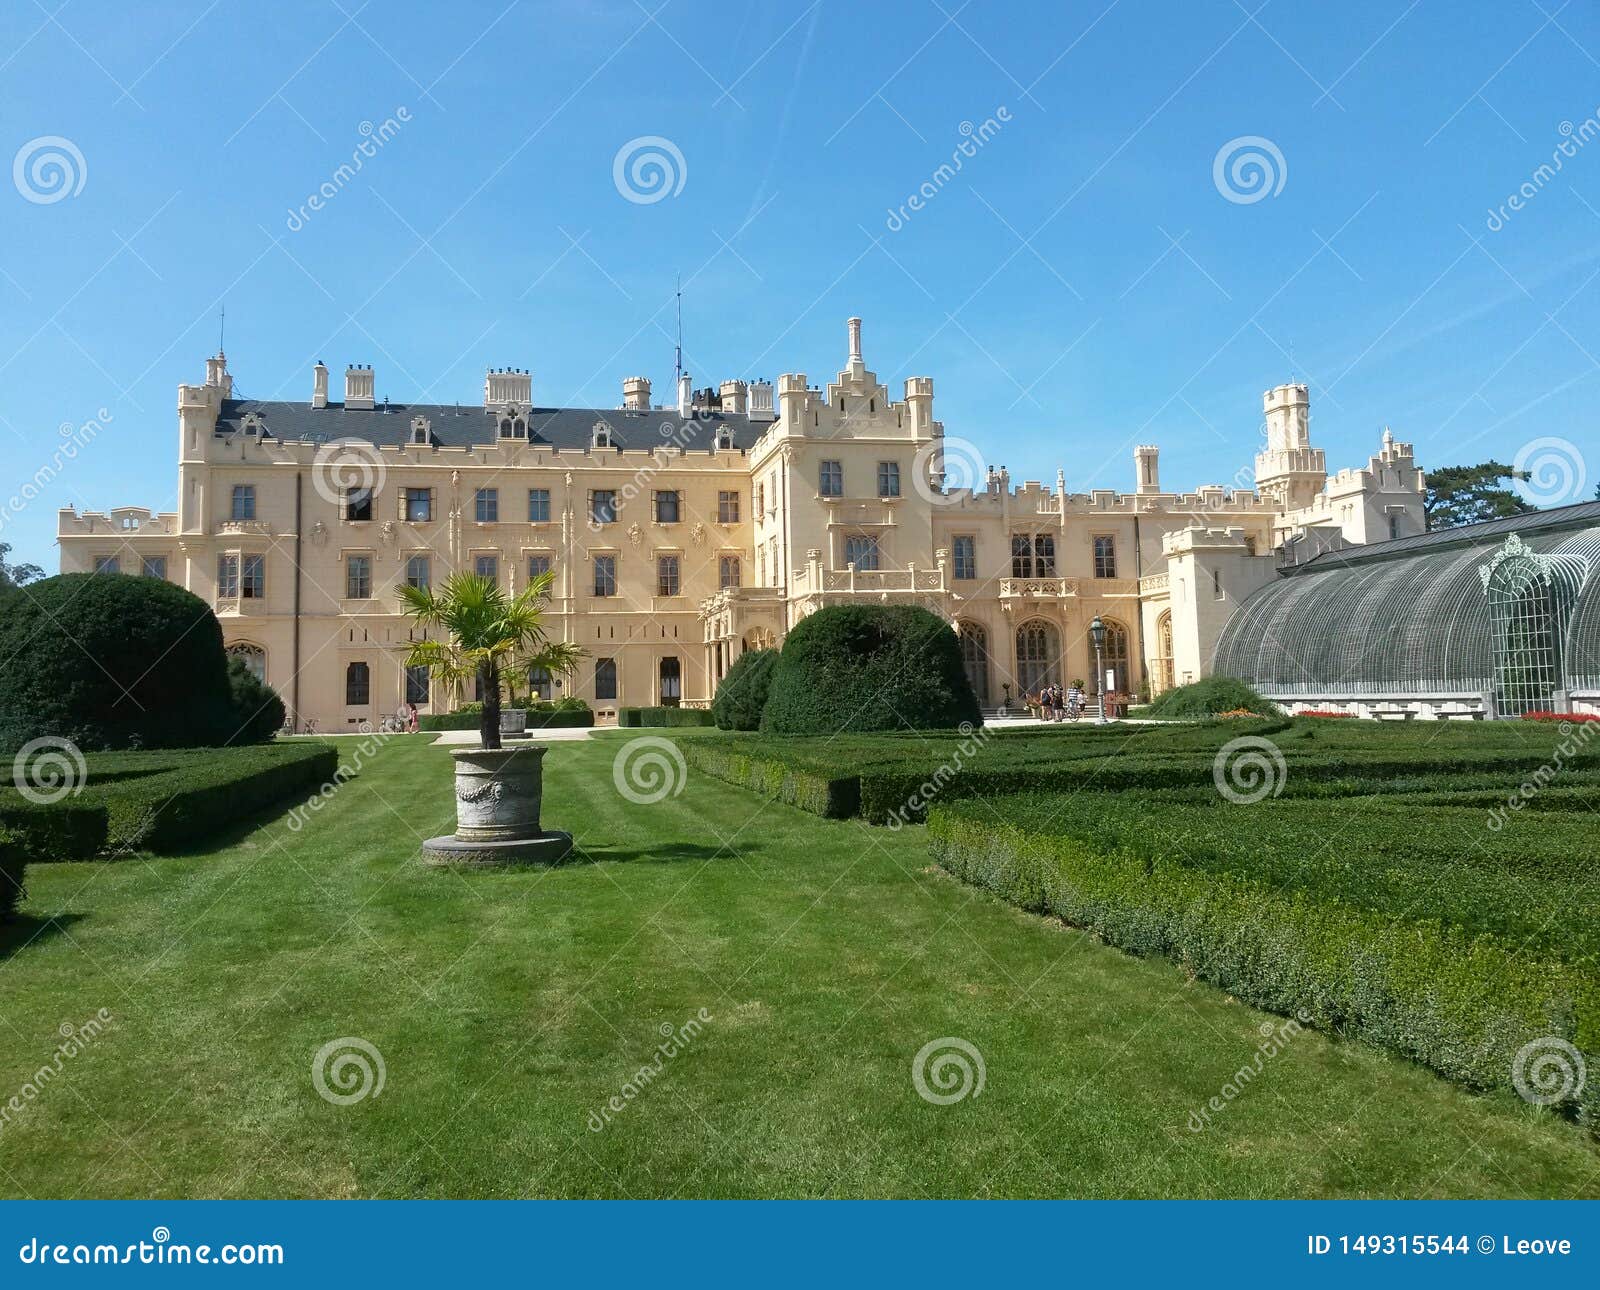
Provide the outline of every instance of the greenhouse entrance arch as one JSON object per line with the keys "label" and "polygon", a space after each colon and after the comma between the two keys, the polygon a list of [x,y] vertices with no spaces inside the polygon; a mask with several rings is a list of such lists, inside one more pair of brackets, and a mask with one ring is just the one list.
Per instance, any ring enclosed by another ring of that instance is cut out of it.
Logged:
{"label": "greenhouse entrance arch", "polygon": [[1501,716],[1520,716],[1526,713],[1554,711],[1561,682],[1561,605],[1558,593],[1559,585],[1548,558],[1508,543],[1508,551],[1482,571],[1490,610],[1495,710]]}

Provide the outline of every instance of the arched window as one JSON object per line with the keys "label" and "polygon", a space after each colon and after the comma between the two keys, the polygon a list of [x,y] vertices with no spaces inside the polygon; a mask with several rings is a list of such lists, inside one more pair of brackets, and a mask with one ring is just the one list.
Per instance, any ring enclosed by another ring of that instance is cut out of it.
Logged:
{"label": "arched window", "polygon": [[1532,711],[1553,711],[1555,692],[1561,682],[1559,611],[1555,585],[1547,562],[1534,554],[1509,558],[1495,566],[1487,584],[1492,626],[1495,704],[1500,716],[1513,716]]}
{"label": "arched window", "polygon": [[980,624],[959,621],[958,626],[960,649],[965,673],[980,704],[985,706],[989,701],[989,667],[987,633]]}
{"label": "arched window", "polygon": [[370,703],[370,671],[368,663],[361,661],[352,661],[347,665],[345,681],[345,702],[347,706],[364,706]]}
{"label": "arched window", "polygon": [[529,688],[534,698],[543,701],[550,701],[552,697],[553,685],[553,678],[551,673],[548,669],[540,667],[529,668],[528,677]]}
{"label": "arched window", "polygon": [[266,653],[260,646],[246,642],[238,642],[228,646],[226,652],[230,658],[237,658],[242,660],[253,675],[259,680],[265,682],[266,672]]}
{"label": "arched window", "polygon": [[[1113,674],[1111,688],[1117,692],[1130,693],[1130,666],[1129,635],[1126,626],[1116,620],[1104,618],[1105,633],[1101,662],[1104,670]],[[1091,689],[1098,690],[1098,683],[1102,678],[1096,678],[1097,684]]]}
{"label": "arched window", "polygon": [[1174,656],[1171,611],[1165,611],[1158,618],[1156,628],[1156,680],[1158,693],[1174,687]]}
{"label": "arched window", "polygon": [[664,656],[659,662],[659,692],[661,705],[665,707],[676,707],[681,703],[682,695],[681,662],[676,656]]}
{"label": "arched window", "polygon": [[1020,695],[1036,694],[1047,681],[1059,681],[1059,636],[1054,626],[1044,621],[1034,620],[1019,626],[1016,635],[1016,678]]}

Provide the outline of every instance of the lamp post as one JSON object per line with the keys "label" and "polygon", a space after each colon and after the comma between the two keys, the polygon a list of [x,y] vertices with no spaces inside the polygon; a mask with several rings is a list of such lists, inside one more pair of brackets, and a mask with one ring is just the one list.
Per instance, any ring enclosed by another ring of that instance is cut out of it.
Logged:
{"label": "lamp post", "polygon": [[1096,724],[1107,724],[1102,653],[1106,629],[1101,618],[1097,613],[1089,626],[1089,632],[1095,653],[1096,667],[1096,686],[1099,697]]}

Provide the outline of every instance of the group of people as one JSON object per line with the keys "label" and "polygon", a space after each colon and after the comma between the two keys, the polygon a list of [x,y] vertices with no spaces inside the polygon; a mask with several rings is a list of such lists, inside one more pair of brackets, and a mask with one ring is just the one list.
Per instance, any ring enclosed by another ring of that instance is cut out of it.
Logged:
{"label": "group of people", "polygon": [[1083,711],[1085,696],[1080,687],[1075,683],[1065,688],[1054,682],[1048,682],[1040,691],[1034,704],[1040,710],[1040,720],[1059,721],[1063,719],[1077,720]]}

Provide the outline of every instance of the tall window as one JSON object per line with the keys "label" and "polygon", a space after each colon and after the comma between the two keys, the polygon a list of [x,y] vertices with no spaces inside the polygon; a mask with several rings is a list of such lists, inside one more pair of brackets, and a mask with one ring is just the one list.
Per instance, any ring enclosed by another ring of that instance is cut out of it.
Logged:
{"label": "tall window", "polygon": [[659,665],[659,701],[662,706],[673,707],[680,706],[682,695],[681,662],[675,655],[661,658]]}
{"label": "tall window", "polygon": [[1036,578],[1053,577],[1055,573],[1055,535],[1043,534],[1012,534],[1012,577],[1017,578]]}
{"label": "tall window", "polygon": [[541,667],[531,667],[528,672],[528,683],[531,694],[536,698],[543,701],[548,701],[552,698],[553,688],[553,677],[549,669]]}
{"label": "tall window", "polygon": [[265,559],[263,555],[255,554],[242,557],[240,579],[240,597],[250,599],[260,599],[264,597],[264,577]]}
{"label": "tall window", "polygon": [[1021,694],[1036,694],[1047,681],[1058,681],[1059,638],[1054,627],[1046,622],[1035,620],[1020,626],[1016,635],[1016,679]]}
{"label": "tall window", "polygon": [[158,578],[165,579],[167,575],[167,557],[145,557],[142,562],[141,569],[141,575]]}
{"label": "tall window", "polygon": [[405,703],[412,705],[424,705],[430,702],[430,674],[427,666],[407,666],[405,670]]}
{"label": "tall window", "polygon": [[235,521],[253,521],[256,517],[256,491],[254,485],[233,485],[231,497],[231,519]]}
{"label": "tall window", "polygon": [[658,556],[658,579],[657,596],[675,596],[679,594],[680,561],[676,554]]}
{"label": "tall window", "polygon": [[428,488],[411,487],[405,489],[403,494],[404,506],[404,517],[407,522],[430,522],[432,517],[432,490]]}
{"label": "tall window", "polygon": [[479,488],[475,495],[475,518],[477,523],[498,523],[498,490],[494,488]]}
{"label": "tall window", "polygon": [[824,497],[838,497],[843,495],[843,486],[842,463],[837,460],[824,460],[819,463],[819,494]]}
{"label": "tall window", "polygon": [[[232,554],[225,554],[218,557],[217,597],[223,599],[236,599],[239,594],[239,556]],[[97,567],[97,572],[108,571]]]}
{"label": "tall window", "polygon": [[408,586],[425,590],[431,586],[431,560],[427,554],[415,554],[407,559],[405,570],[405,581]]}
{"label": "tall window", "polygon": [[590,494],[590,511],[592,522],[599,524],[606,524],[614,522],[616,517],[615,490],[592,490]]}
{"label": "tall window", "polygon": [[549,573],[552,567],[552,557],[547,554],[536,554],[529,557],[528,573],[530,581]]}
{"label": "tall window", "polygon": [[550,521],[550,493],[548,489],[542,488],[528,490],[528,522],[533,523],[546,523]]}
{"label": "tall window", "polygon": [[741,563],[738,556],[722,556],[719,560],[719,587],[723,589],[734,588],[741,586]]}
{"label": "tall window", "polygon": [[96,557],[94,563],[94,573],[120,573],[120,561],[118,556],[114,555]]}
{"label": "tall window", "polygon": [[363,661],[352,661],[347,665],[345,681],[345,702],[347,706],[364,706],[370,702],[370,674],[369,665]]}
{"label": "tall window", "polygon": [[878,495],[885,498],[900,497],[900,476],[898,462],[883,461],[878,463],[877,471],[878,487]]}
{"label": "tall window", "polygon": [[740,494],[736,491],[720,490],[718,494],[718,523],[729,524],[740,522]]}
{"label": "tall window", "polygon": [[368,487],[352,487],[345,490],[345,519],[352,522],[371,521],[373,516],[373,490]]}
{"label": "tall window", "polygon": [[1114,620],[1105,619],[1106,630],[1102,656],[1102,660],[1105,670],[1112,673],[1112,687],[1117,691],[1125,693],[1130,691],[1130,668],[1129,635],[1126,627]]}
{"label": "tall window", "polygon": [[680,494],[675,490],[657,490],[654,495],[655,521],[661,524],[679,522]]}
{"label": "tall window", "polygon": [[361,600],[370,599],[372,594],[371,557],[366,554],[346,556],[345,598],[353,600]]}
{"label": "tall window", "polygon": [[498,581],[498,555],[491,553],[480,553],[474,557],[474,571],[476,575],[494,581]]}
{"label": "tall window", "polygon": [[1094,535],[1093,540],[1093,570],[1095,578],[1108,579],[1117,578],[1116,544],[1114,535]]}
{"label": "tall window", "polygon": [[989,669],[986,631],[980,624],[963,622],[959,624],[959,642],[964,671],[980,704],[988,703],[988,685]]}
{"label": "tall window", "polygon": [[1170,610],[1159,615],[1156,627],[1156,677],[1158,694],[1174,687],[1173,629]]}
{"label": "tall window", "polygon": [[1524,555],[1503,560],[1495,567],[1485,589],[1489,599],[1495,704],[1500,715],[1513,716],[1532,711],[1552,711],[1563,671],[1561,649],[1566,604],[1549,562],[1537,555]]}
{"label": "tall window", "polygon": [[879,567],[879,545],[876,535],[850,535],[846,537],[845,560],[847,564],[853,564],[858,571],[876,571]]}
{"label": "tall window", "polygon": [[595,663],[594,680],[595,696],[597,701],[615,701],[617,697],[617,672],[615,659],[609,658],[597,658]]}
{"label": "tall window", "polygon": [[616,595],[616,561],[614,555],[596,555],[594,559],[593,574],[594,596],[599,597],[608,597]]}
{"label": "tall window", "polygon": [[973,580],[977,578],[975,548],[975,535],[956,535],[953,540],[952,548],[953,564],[953,578],[960,580]]}
{"label": "tall window", "polygon": [[757,482],[755,486],[755,518],[759,524],[765,512],[765,482]]}

